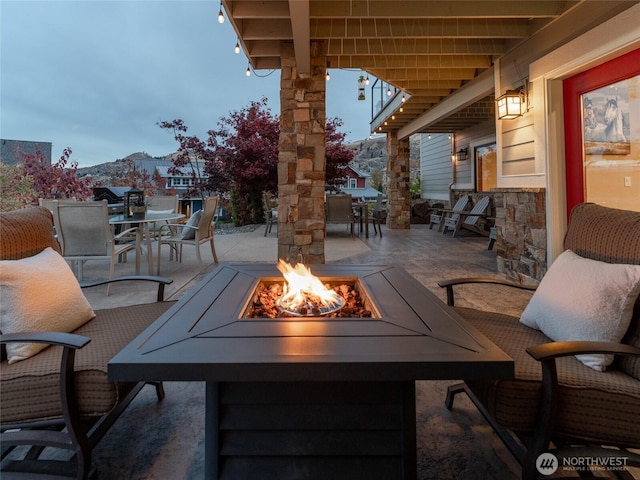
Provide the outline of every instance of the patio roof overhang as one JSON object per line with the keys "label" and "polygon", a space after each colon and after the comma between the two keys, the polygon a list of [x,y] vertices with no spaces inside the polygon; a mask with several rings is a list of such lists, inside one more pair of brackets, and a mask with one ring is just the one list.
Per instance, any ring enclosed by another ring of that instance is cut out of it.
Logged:
{"label": "patio roof overhang", "polygon": [[524,52],[517,61],[526,75],[529,61],[524,46],[529,42],[549,51],[639,2],[626,0],[531,0],[394,0],[221,0],[223,7],[254,70],[279,69],[282,42],[293,43],[299,76],[310,75],[310,41],[324,41],[327,46],[326,64],[331,68],[360,69],[396,88],[398,97],[405,96],[402,112],[392,107],[399,102],[391,102],[372,120],[371,131],[383,132],[397,130],[402,138],[416,132],[455,132],[494,118],[494,93],[493,70],[495,62],[517,48]]}

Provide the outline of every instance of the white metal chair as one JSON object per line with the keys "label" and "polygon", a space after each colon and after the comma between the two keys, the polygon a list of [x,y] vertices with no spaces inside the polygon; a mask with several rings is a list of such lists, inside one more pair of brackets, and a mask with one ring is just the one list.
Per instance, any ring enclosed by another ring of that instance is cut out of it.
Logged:
{"label": "white metal chair", "polygon": [[[64,258],[71,263],[79,281],[83,280],[83,263],[89,260],[111,259],[109,279],[113,279],[116,259],[130,250],[136,250],[136,274],[139,274],[139,258],[137,244],[132,243],[118,244],[117,240],[121,237],[138,231],[134,228],[125,230],[114,236],[109,222],[107,200],[95,202],[52,202],[55,227]],[[110,285],[106,293],[110,294]]]}
{"label": "white metal chair", "polygon": [[214,217],[216,213],[219,197],[208,197],[204,199],[202,211],[194,213],[189,221],[185,224],[166,224],[161,226],[159,232],[157,239],[158,245],[157,274],[160,275],[161,255],[162,244],[165,244],[176,249],[178,262],[182,262],[182,246],[185,244],[194,245],[198,262],[203,264],[200,251],[200,245],[204,243],[209,242],[214,262],[218,264],[218,259],[215,251],[214,238]]}
{"label": "white metal chair", "polygon": [[[147,213],[177,213],[179,210],[179,195],[156,195],[147,198]],[[160,231],[160,227],[168,222],[162,221],[164,222],[154,222],[149,225],[149,233],[156,237]]]}

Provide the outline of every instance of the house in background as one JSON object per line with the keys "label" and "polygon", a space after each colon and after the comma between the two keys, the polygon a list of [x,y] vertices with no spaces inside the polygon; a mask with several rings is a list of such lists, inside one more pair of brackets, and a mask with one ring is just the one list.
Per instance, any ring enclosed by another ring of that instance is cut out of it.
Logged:
{"label": "house in background", "polygon": [[345,171],[345,185],[339,190],[342,192],[351,195],[354,199],[371,200],[375,200],[381,192],[373,188],[369,184],[370,175],[348,165]]}
{"label": "house in background", "polygon": [[43,154],[45,160],[51,163],[52,153],[52,142],[41,142],[17,140],[1,139],[0,142],[0,158],[2,162],[8,165],[17,165],[20,161],[20,153],[31,155],[35,155],[38,150]]}

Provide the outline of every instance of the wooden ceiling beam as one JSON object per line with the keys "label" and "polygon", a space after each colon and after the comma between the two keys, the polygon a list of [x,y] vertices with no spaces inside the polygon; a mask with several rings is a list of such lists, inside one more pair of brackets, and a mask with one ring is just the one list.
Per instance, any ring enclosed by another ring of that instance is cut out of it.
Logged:
{"label": "wooden ceiling beam", "polygon": [[332,38],[328,42],[328,55],[400,55],[404,54],[425,55],[501,55],[506,51],[506,44],[504,40],[491,38],[476,39],[458,38],[385,38],[361,38],[339,39]]}
{"label": "wooden ceiling beam", "polygon": [[488,56],[483,55],[471,56],[455,56],[439,55],[428,56],[406,55],[387,56],[371,55],[350,55],[346,56],[328,55],[327,58],[335,68],[365,68],[368,70],[376,69],[380,72],[385,71],[390,74],[393,74],[395,70],[403,70],[396,73],[400,75],[406,75],[409,70],[415,71],[421,69],[454,69],[458,68],[467,69],[480,69],[487,68],[493,64],[492,59]]}
{"label": "wooden ceiling beam", "polygon": [[311,2],[311,18],[320,17],[328,18],[335,17],[359,17],[374,18],[415,17],[413,18],[428,17],[448,18],[453,17],[475,17],[534,18],[554,18],[576,1],[550,0],[524,1],[502,0],[423,0],[419,2],[408,0],[317,0]]}
{"label": "wooden ceiling beam", "polygon": [[530,33],[529,20],[511,19],[417,19],[413,18],[397,19],[334,19],[310,20],[311,39],[356,38],[482,38],[498,39],[503,38],[526,38]]}

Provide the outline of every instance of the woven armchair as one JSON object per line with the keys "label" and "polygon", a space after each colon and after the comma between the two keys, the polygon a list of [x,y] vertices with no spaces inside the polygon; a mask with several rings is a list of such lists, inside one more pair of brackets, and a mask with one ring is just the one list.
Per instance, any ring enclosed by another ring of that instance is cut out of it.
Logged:
{"label": "woven armchair", "polygon": [[[50,332],[23,332],[0,335],[1,347],[16,342],[36,342],[52,345],[29,358],[9,364],[4,354],[0,366],[0,442],[2,449],[2,478],[14,478],[21,476],[32,479],[43,473],[82,479],[92,476],[91,451],[126,407],[143,387],[144,383],[114,383],[107,380],[107,362],[173,304],[163,301],[164,289],[173,280],[157,277],[121,277],[112,281],[144,280],[158,283],[157,302],[95,311],[96,317],[70,333]],[[0,214],[0,260],[19,260],[36,255],[49,247],[60,254],[60,247],[53,233],[53,220],[51,212],[41,206]],[[69,451],[68,457],[61,460],[43,459],[40,454],[46,446]],[[158,399],[165,397],[161,383],[156,386]],[[106,284],[110,281],[82,285],[88,287]]]}
{"label": "woven armchair", "polygon": [[[510,380],[488,381],[468,381],[450,387],[445,403],[448,408],[452,408],[455,395],[465,391],[522,466],[522,478],[526,480],[537,478],[539,471],[536,462],[542,453],[552,452],[559,460],[570,457],[624,457],[627,466],[640,466],[640,455],[632,450],[640,448],[640,300],[637,295],[630,324],[620,343],[597,341],[552,341],[539,330],[526,326],[513,316],[468,308],[455,307],[454,286],[464,284],[485,284],[496,295],[509,294],[501,286],[531,289],[535,288],[493,279],[471,278],[439,282],[440,286],[447,289],[447,303],[515,360],[515,378]],[[563,246],[583,258],[611,264],[640,265],[640,213],[608,208],[594,204],[580,204],[573,210]],[[613,354],[616,360],[604,371],[597,371],[580,362],[575,356],[584,353]],[[582,278],[574,278],[579,287]]]}

